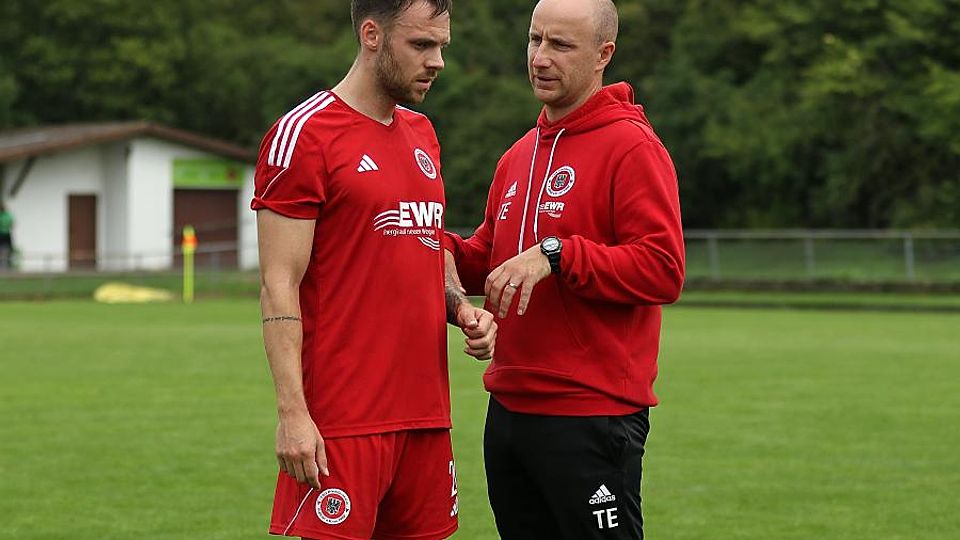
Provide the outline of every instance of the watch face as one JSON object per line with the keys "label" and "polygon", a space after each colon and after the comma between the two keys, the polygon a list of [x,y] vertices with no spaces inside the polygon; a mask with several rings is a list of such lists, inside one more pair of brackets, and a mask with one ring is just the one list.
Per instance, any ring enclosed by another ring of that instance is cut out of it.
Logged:
{"label": "watch face", "polygon": [[550,251],[557,251],[560,247],[560,242],[557,238],[553,237],[549,237],[543,241],[542,245],[545,250]]}

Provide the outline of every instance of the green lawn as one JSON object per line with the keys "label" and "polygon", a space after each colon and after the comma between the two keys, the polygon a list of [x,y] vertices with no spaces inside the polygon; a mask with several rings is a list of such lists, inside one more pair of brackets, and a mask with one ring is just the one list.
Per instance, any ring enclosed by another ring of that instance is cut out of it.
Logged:
{"label": "green lawn", "polygon": [[[956,502],[960,497],[960,362],[957,314],[929,314],[713,309],[686,307],[667,310],[658,392],[663,404],[653,412],[644,486],[649,539],[952,539],[960,528]],[[107,306],[84,302],[0,303],[0,539],[211,539],[264,538],[274,479],[272,389],[260,345],[257,302],[251,300],[224,300],[185,305]],[[479,381],[483,366],[464,357],[455,339],[451,343],[455,436],[461,500],[461,540],[495,538],[484,491],[480,444],[486,398]]]}

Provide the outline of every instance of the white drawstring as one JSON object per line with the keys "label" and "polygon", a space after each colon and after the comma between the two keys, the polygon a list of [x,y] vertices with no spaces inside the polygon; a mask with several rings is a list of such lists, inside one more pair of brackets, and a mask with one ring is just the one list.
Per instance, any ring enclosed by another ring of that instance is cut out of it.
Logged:
{"label": "white drawstring", "polygon": [[541,186],[537,201],[534,222],[534,230],[535,242],[539,243],[540,241],[538,233],[538,223],[542,196],[547,182],[549,178],[554,156],[554,153],[558,142],[565,129],[565,128],[559,131],[552,146],[547,168],[545,173],[543,182]]}
{"label": "white drawstring", "polygon": [[532,156],[525,202],[518,245],[518,255],[523,252],[523,247],[525,231],[525,227],[530,197],[535,162],[539,141],[540,129],[537,128],[535,139],[535,143]]}
{"label": "white drawstring", "polygon": [[283,535],[286,536],[289,532],[293,526],[302,508],[311,494],[315,489],[311,487],[303,498],[294,516],[291,520],[286,529],[284,530]]}

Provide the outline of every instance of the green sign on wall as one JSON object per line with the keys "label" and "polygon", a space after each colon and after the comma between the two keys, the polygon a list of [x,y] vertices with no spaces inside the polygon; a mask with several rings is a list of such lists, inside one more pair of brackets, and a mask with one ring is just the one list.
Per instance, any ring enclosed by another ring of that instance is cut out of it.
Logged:
{"label": "green sign on wall", "polygon": [[173,163],[173,183],[175,188],[184,189],[239,189],[243,184],[245,166],[239,163],[220,159],[175,159]]}

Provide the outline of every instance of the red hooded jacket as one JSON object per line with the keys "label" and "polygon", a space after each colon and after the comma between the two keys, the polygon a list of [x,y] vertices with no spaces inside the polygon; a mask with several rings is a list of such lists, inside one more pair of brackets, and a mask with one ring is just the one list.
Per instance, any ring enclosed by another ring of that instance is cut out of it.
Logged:
{"label": "red hooded jacket", "polygon": [[639,106],[633,103],[633,90],[627,83],[618,83],[604,88],[578,109],[554,124],[542,112],[537,127],[514,144],[499,161],[488,197],[484,221],[469,240],[447,232],[445,246],[454,253],[461,279],[470,294],[482,294],[487,273],[550,235],[561,238],[563,246],[559,275],[552,274],[536,285],[526,313],[518,317],[515,300],[507,317],[500,321],[495,356],[483,377],[486,388],[505,408],[519,413],[579,416],[628,414],[657,403],[652,387],[657,374],[662,305],[677,300],[684,280],[684,253],[676,174],[670,158]]}

